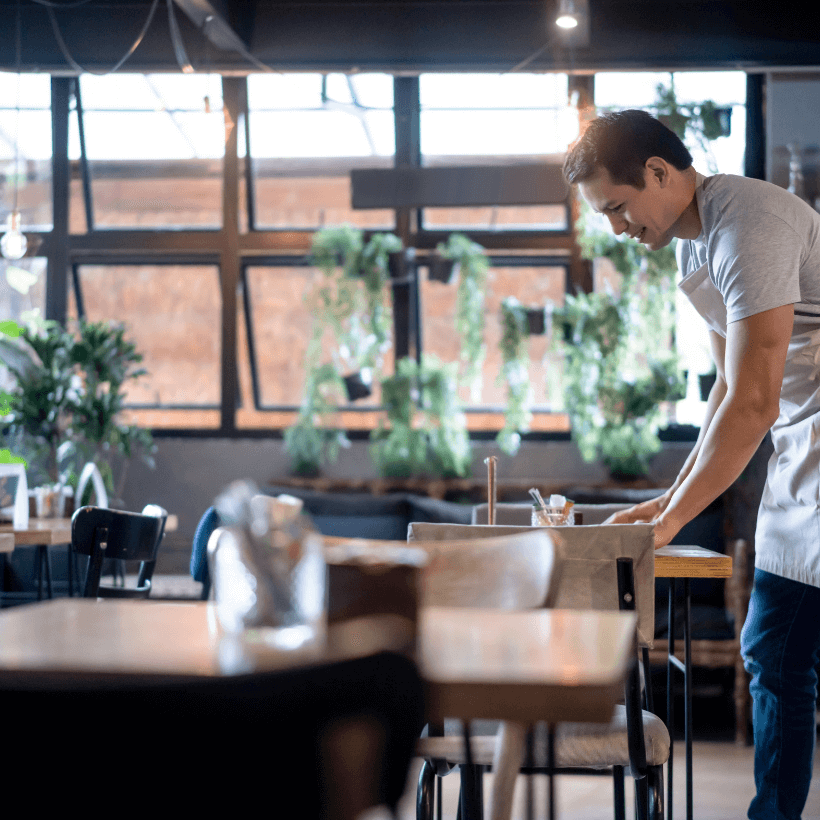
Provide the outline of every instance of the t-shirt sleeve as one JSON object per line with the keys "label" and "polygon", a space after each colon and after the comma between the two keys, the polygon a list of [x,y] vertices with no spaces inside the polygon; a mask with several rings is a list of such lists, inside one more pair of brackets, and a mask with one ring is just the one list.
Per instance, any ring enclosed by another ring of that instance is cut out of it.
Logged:
{"label": "t-shirt sleeve", "polygon": [[721,226],[715,232],[715,240],[710,250],[711,262],[710,266],[727,309],[727,322],[733,322],[767,310],[801,301],[799,276],[803,247],[795,231],[776,215],[766,212],[754,212],[748,214],[741,224],[728,227]]}

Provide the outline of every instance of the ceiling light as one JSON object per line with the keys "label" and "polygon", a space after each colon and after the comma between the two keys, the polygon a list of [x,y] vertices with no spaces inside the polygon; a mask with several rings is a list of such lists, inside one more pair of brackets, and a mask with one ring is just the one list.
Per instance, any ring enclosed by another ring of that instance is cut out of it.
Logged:
{"label": "ceiling light", "polygon": [[559,5],[559,11],[555,22],[558,27],[565,29],[571,29],[576,28],[579,24],[579,13],[574,0],[560,0]]}

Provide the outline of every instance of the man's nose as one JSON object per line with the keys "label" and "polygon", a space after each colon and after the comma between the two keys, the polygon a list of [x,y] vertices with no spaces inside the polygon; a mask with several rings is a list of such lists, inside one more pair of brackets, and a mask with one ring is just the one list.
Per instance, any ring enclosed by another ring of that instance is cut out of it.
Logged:
{"label": "man's nose", "polygon": [[628,223],[622,216],[615,214],[607,215],[613,232],[616,236],[621,234],[626,231]]}

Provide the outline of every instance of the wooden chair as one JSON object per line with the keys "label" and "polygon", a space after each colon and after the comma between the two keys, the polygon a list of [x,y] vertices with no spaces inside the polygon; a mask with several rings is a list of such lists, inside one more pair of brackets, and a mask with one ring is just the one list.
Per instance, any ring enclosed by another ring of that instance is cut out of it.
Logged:
{"label": "wooden chair", "polygon": [[[733,559],[732,577],[726,580],[723,593],[725,614],[734,628],[734,634],[726,637],[698,637],[698,621],[693,617],[694,636],[691,643],[693,667],[716,669],[726,668],[734,669],[733,699],[735,711],[735,741],[746,746],[751,740],[751,703],[748,678],[740,652],[740,632],[747,616],[753,578],[754,548],[750,541],[740,538],[727,540],[726,551]],[[526,526],[530,525],[531,503],[496,503],[496,524]],[[607,503],[603,504],[576,504],[574,509],[582,514],[583,524],[600,524],[613,513],[629,507],[629,503]],[[649,650],[649,663],[666,668],[668,645],[666,624],[663,620],[663,632],[657,632],[653,648]],[[473,524],[488,524],[488,505],[484,503],[473,506]],[[676,638],[676,655],[683,659],[683,644],[680,634]]]}
{"label": "wooden chair", "polygon": [[[509,537],[456,541],[417,541],[412,545],[425,550],[428,560],[422,570],[421,601],[426,606],[476,607],[505,610],[539,608],[549,605],[555,589],[556,565],[555,551],[551,538],[543,531],[532,530]],[[419,783],[418,814],[423,817],[432,805],[434,775],[445,776],[457,763],[461,765],[463,816],[473,816],[481,806],[480,770],[475,770],[468,750],[474,747],[468,727],[464,726],[464,736],[444,737],[444,726],[428,726],[428,736],[420,739],[417,750],[418,755],[426,758]],[[489,758],[496,775],[492,798],[492,817],[508,817],[512,799],[512,788],[520,763],[514,741],[517,724],[502,723],[499,736],[502,740],[489,751]],[[472,787],[465,788],[466,779],[471,780]],[[457,750],[449,754],[451,745]]]}
{"label": "wooden chair", "polygon": [[[72,517],[71,534],[71,554],[85,555],[89,558],[83,597],[98,598],[148,598],[151,590],[151,580],[154,569],[157,551],[164,534],[167,512],[157,505],[147,505],[142,514],[88,506],[78,509]],[[140,570],[136,587],[114,586],[104,586],[100,584],[103,562],[106,558],[140,562]]]}
{"label": "wooden chair", "polygon": [[[625,705],[618,708],[610,724],[560,724],[556,729],[552,751],[553,767],[547,765],[546,741],[535,743],[531,762],[521,771],[554,774],[613,774],[616,819],[625,818],[624,775],[628,771],[635,780],[638,818],[663,818],[663,786],[662,767],[668,758],[671,741],[666,725],[652,712],[651,693],[642,688],[637,664],[625,686]],[[654,623],[654,554],[651,525],[628,525],[609,527],[567,527],[545,528],[557,546],[560,571],[554,605],[559,608],[632,609],[637,605],[639,645],[651,647]],[[428,737],[420,750],[426,759],[419,780],[418,817],[429,816],[433,778],[442,767],[434,762],[443,759],[450,765],[466,764],[465,746],[453,737]],[[417,547],[426,540],[477,539],[503,537],[522,532],[523,527],[443,525],[419,523],[410,525],[408,538]],[[505,741],[494,736],[476,737],[470,748],[473,765],[491,767],[498,745]],[[462,779],[462,788],[475,788],[475,778]],[[641,709],[640,700],[642,690],[646,710]],[[644,680],[648,680],[648,668],[643,668]]]}

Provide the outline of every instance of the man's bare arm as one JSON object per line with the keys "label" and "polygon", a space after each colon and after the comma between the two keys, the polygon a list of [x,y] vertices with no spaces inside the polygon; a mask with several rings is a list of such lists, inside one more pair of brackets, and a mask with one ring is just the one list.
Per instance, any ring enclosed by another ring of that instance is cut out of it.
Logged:
{"label": "man's bare arm", "polygon": [[686,522],[691,520],[732,484],[749,461],[779,413],[779,400],[787,351],[793,324],[793,305],[785,305],[728,325],[724,361],[726,394],[716,411],[702,442],[690,472],[674,493],[667,507],[655,522],[655,548],[666,545]]}
{"label": "man's bare arm", "polygon": [[714,331],[710,331],[710,344],[716,371],[716,380],[708,397],[704,420],[701,426],[699,436],[682,467],[673,485],[660,496],[612,515],[605,523],[629,523],[654,521],[666,508],[675,492],[692,470],[713,418],[727,392],[724,369],[725,347],[725,339]]}

